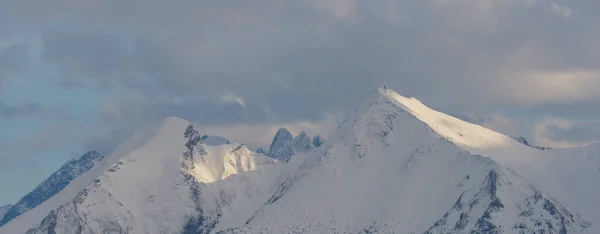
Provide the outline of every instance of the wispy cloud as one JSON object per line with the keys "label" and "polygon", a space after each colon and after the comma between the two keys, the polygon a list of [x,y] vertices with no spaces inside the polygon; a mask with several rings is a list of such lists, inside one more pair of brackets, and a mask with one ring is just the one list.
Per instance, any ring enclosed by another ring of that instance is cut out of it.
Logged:
{"label": "wispy cloud", "polygon": [[585,120],[575,121],[563,118],[549,117],[535,124],[533,133],[534,139],[538,144],[543,145],[560,148],[571,147],[585,146],[593,143],[600,142],[600,121],[596,120],[588,121],[590,120]]}
{"label": "wispy cloud", "polygon": [[221,100],[225,101],[226,102],[233,102],[238,104],[242,107],[244,108],[246,107],[245,100],[238,96],[234,94],[230,93],[225,93],[220,96]]}

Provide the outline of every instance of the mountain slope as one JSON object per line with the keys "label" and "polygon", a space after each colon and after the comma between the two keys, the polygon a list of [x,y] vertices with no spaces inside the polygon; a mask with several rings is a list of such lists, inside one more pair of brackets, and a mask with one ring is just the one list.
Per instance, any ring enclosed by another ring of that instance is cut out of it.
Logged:
{"label": "mountain slope", "polygon": [[30,192],[23,197],[14,205],[10,206],[10,208],[5,211],[5,215],[0,217],[0,227],[11,220],[44,202],[62,190],[72,181],[77,177],[88,171],[102,160],[103,156],[94,151],[91,151],[81,156],[79,159],[72,159],[67,162]]}
{"label": "mountain slope", "polygon": [[268,198],[278,177],[279,169],[276,161],[248,150],[244,145],[234,144],[211,146],[198,142],[190,146],[192,157],[181,157],[186,150],[186,138],[182,135],[188,124],[184,119],[168,118],[160,124],[128,141],[109,157],[110,165],[72,199],[47,213],[43,220],[33,221],[23,229],[14,225],[1,228],[2,233],[69,233],[207,233],[219,225],[228,228],[238,226]]}
{"label": "mountain slope", "polygon": [[[579,217],[580,206],[575,204],[572,194],[549,184],[555,177],[549,177],[553,173],[546,161],[538,161],[539,151],[519,144],[510,138],[479,126],[468,123],[430,109],[415,99],[405,98],[382,86],[373,98],[355,112],[324,145],[308,157],[302,166],[283,183],[275,194],[241,227],[224,231],[224,233],[478,233],[528,233],[534,232],[557,233],[593,233],[595,224],[589,225],[598,214]],[[598,195],[598,188],[591,189],[587,192]],[[534,169],[526,174],[523,168]],[[512,152],[521,154],[505,155]],[[598,202],[588,198],[588,202]]]}

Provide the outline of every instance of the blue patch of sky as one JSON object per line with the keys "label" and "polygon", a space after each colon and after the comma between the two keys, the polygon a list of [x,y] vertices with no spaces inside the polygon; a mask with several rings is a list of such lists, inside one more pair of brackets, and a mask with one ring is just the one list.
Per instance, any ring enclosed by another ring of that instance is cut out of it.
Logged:
{"label": "blue patch of sky", "polygon": [[84,149],[77,143],[67,141],[59,142],[48,149],[36,150],[29,148],[26,142],[31,141],[33,136],[40,133],[45,128],[49,126],[70,126],[61,130],[55,134],[66,134],[72,136],[84,136],[90,125],[97,121],[98,111],[105,100],[110,96],[123,91],[122,88],[105,89],[97,88],[66,88],[60,85],[61,78],[57,70],[47,64],[39,58],[39,47],[32,46],[29,60],[26,65],[26,69],[10,76],[5,81],[1,98],[11,105],[27,104],[32,102],[39,103],[47,112],[32,115],[9,118],[0,118],[0,138],[4,141],[10,143],[25,142],[22,147],[26,147],[15,152],[23,155],[13,156],[18,162],[14,168],[8,169],[0,169],[0,191],[0,204],[7,204],[14,203],[69,159],[92,149]]}

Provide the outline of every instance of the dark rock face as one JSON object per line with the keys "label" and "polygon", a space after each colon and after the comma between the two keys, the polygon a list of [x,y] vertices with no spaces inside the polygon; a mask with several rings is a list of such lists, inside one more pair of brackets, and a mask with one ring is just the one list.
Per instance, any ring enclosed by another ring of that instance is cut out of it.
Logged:
{"label": "dark rock face", "polygon": [[205,213],[203,208],[202,201],[202,191],[201,189],[202,185],[191,175],[186,173],[182,173],[183,183],[188,185],[190,189],[190,199],[193,201],[195,210],[198,212],[198,215],[194,217],[190,217],[183,228],[182,234],[207,234],[211,232],[215,227],[218,221],[221,216],[220,210],[217,210],[216,217],[213,217],[209,214]]}
{"label": "dark rock face", "polygon": [[276,134],[268,151],[267,152],[267,156],[283,161],[288,161],[294,153],[293,149],[293,145],[294,137],[287,129],[281,127]]}
{"label": "dark rock face", "polygon": [[256,150],[256,154],[257,153],[265,155],[268,153],[262,148],[259,148]]}
{"label": "dark rock face", "polygon": [[22,198],[14,205],[9,208],[0,223],[1,226],[29,210],[30,210],[47,200],[59,192],[69,184],[73,180],[80,175],[86,172],[103,159],[103,156],[94,151],[90,151],[82,156],[78,159],[72,159],[67,162],[34,189]]}
{"label": "dark rock face", "polygon": [[33,229],[28,231],[27,234],[38,232],[45,232],[48,234],[56,234],[55,230],[56,224],[57,219],[55,218],[57,217],[55,211],[51,211],[42,221],[38,230]]}
{"label": "dark rock face", "polygon": [[323,144],[324,140],[320,136],[316,136],[313,138],[309,137],[305,132],[301,132],[298,136],[293,136],[286,128],[280,128],[276,134],[270,146],[268,151],[266,153],[261,147],[259,150],[266,155],[270,157],[286,162],[290,160],[293,154],[298,153],[304,153],[309,152]]}
{"label": "dark rock face", "polygon": [[[525,183],[521,190],[510,188],[516,183],[498,169],[492,169],[485,178],[484,183],[479,191],[466,195],[466,193],[461,194],[454,207],[424,233],[430,234],[437,233],[465,233],[466,229],[470,233],[567,233],[567,230],[581,232],[590,225],[571,213],[561,205],[546,197],[533,185]],[[512,215],[504,215],[506,204],[502,200],[502,196],[508,196],[507,192],[513,195],[534,194],[520,201],[507,205],[516,205],[520,213],[512,222],[511,226],[502,226],[497,217],[512,217]],[[450,216],[459,220],[453,225],[449,225]]]}
{"label": "dark rock face", "polygon": [[552,149],[551,147],[539,146],[537,146],[530,144],[526,138],[522,136],[518,136],[520,137],[513,137],[514,140],[524,145],[540,150],[548,150]]}
{"label": "dark rock face", "polygon": [[320,146],[324,143],[325,139],[324,139],[320,136],[318,135],[314,137],[313,140],[313,144],[315,147],[319,147]]}
{"label": "dark rock face", "polygon": [[12,205],[8,204],[10,205],[6,205],[0,206],[0,219],[1,221],[2,217],[4,217],[4,214],[9,210]]}

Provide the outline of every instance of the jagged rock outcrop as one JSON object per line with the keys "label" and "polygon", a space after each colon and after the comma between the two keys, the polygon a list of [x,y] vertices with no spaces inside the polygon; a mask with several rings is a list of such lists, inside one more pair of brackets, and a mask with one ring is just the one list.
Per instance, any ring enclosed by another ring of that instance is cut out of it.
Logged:
{"label": "jagged rock outcrop", "polygon": [[466,189],[458,198],[453,207],[429,228],[424,234],[447,233],[462,233],[466,232],[473,233],[582,233],[590,224],[573,214],[553,198],[547,196],[535,186],[510,170],[500,167],[493,167],[489,172],[482,183],[467,181],[460,185],[474,184],[475,186]]}
{"label": "jagged rock outcrop", "polygon": [[530,147],[533,148],[540,150],[548,150],[552,149],[551,147],[539,146],[537,146],[530,144],[526,138],[522,136],[518,136],[520,137],[513,137],[514,140],[522,144]]}
{"label": "jagged rock outcrop", "polygon": [[[305,132],[301,132],[298,136],[293,136],[286,128],[280,128],[277,132],[273,139],[272,143],[269,148],[265,155],[285,162],[289,161],[292,156],[297,153],[307,153],[320,146],[324,141],[320,136],[316,136],[313,138],[309,137]],[[259,149],[264,152],[262,148]]]}

